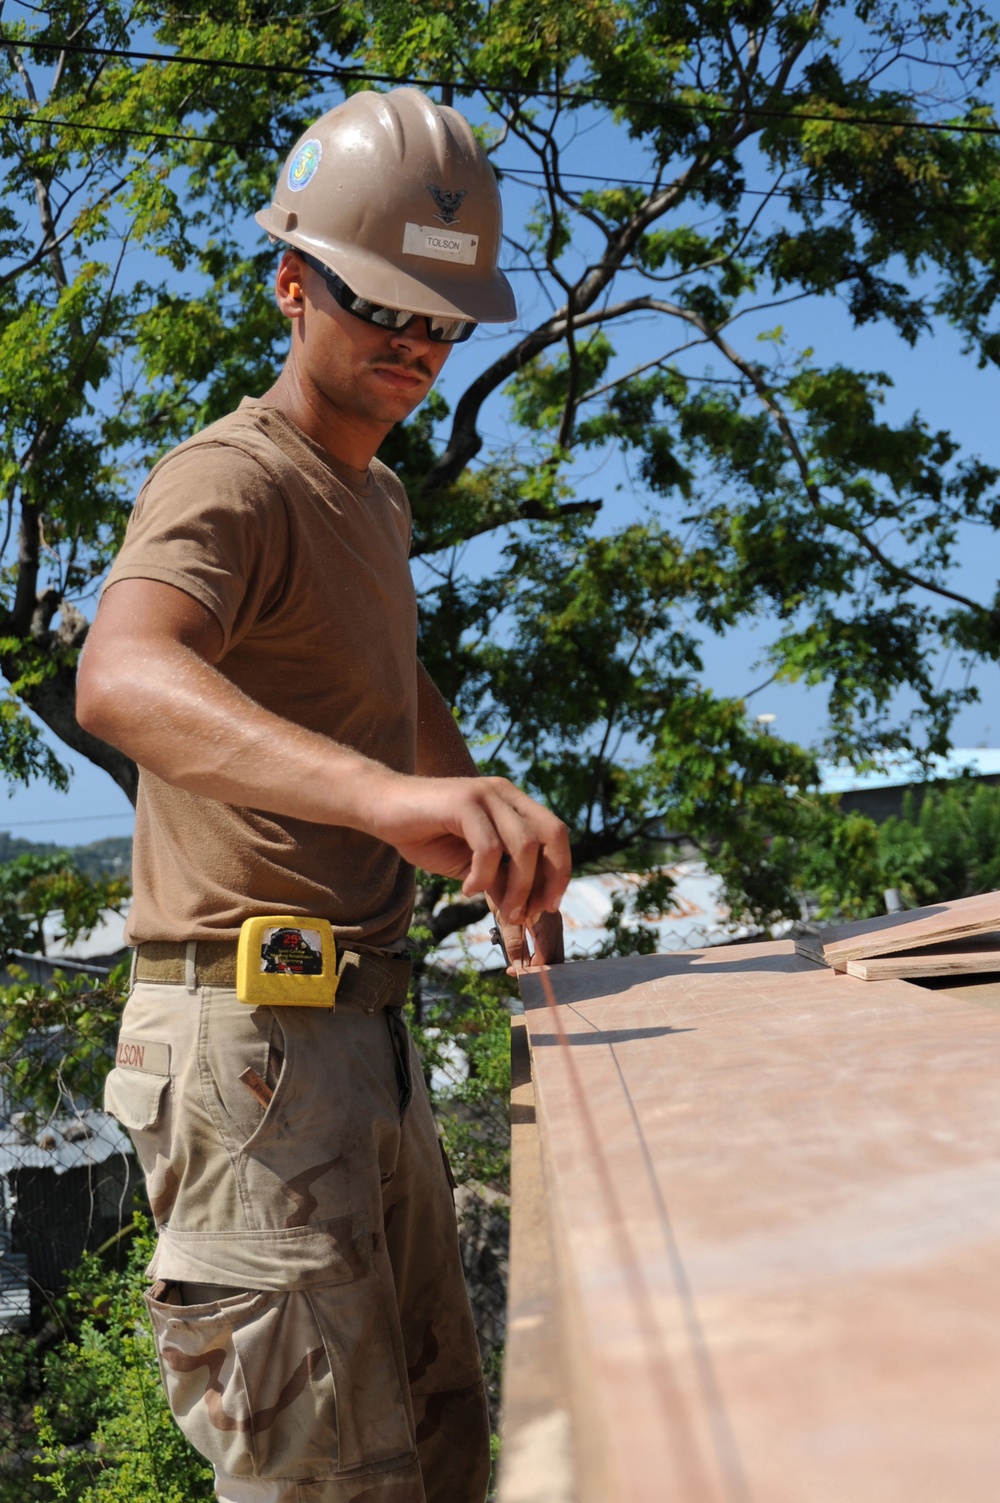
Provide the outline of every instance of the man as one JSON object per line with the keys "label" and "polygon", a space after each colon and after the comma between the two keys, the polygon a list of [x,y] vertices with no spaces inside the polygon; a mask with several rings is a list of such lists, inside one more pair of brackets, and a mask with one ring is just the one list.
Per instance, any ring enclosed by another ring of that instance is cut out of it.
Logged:
{"label": "man", "polygon": [[[525,925],[535,933],[536,962],[562,959],[557,908],[570,872],[565,828],[505,779],[479,778],[447,707],[416,661],[415,604],[408,568],[409,510],[397,478],[372,457],[388,431],[425,397],[450,351],[478,322],[513,318],[514,298],[497,264],[501,223],[495,179],[465,120],[413,90],[359,94],[315,123],[287,160],[271,207],[256,217],[285,247],[276,276],[276,302],[291,324],[291,352],[274,388],[165,456],[146,481],[79,666],[78,718],[88,729],[125,750],[141,767],[130,934],[137,963],[106,1103],[134,1135],[159,1233],[148,1302],[169,1399],[180,1425],[215,1467],[217,1497],[235,1503],[483,1503],[489,1467],[485,1405],[446,1177],[420,1071],[401,1020],[413,865],[461,879],[466,894],[485,890],[521,960]],[[327,955],[324,921],[332,921],[337,957]]]}

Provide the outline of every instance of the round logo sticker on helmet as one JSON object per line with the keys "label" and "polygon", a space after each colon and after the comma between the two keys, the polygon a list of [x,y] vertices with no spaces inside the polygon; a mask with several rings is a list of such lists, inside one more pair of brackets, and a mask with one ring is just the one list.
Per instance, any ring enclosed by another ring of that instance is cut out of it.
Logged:
{"label": "round logo sticker on helmet", "polygon": [[311,138],[303,143],[295,153],[288,167],[288,185],[291,191],[298,192],[305,188],[313,178],[318,168],[322,154],[322,144],[319,139]]}

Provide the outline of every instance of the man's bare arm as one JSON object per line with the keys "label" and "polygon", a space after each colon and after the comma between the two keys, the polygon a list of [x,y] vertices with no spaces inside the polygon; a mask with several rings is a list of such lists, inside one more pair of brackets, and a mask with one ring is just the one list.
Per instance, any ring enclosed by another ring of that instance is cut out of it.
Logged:
{"label": "man's bare arm", "polygon": [[523,922],[526,916],[557,908],[569,877],[570,859],[565,827],[504,778],[406,776],[264,709],[231,684],[216,668],[223,648],[222,631],[213,614],[178,588],[151,580],[122,580],[105,593],[78,670],[77,714],[81,724],[169,783],[203,796],[320,823],[346,826],[385,840],[416,866],[461,880],[467,896],[484,890],[498,902],[507,922]]}

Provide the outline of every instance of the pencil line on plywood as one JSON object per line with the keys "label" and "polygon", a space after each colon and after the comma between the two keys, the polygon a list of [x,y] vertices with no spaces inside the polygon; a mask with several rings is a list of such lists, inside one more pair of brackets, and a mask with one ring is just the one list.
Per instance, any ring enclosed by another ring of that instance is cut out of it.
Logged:
{"label": "pencil line on plywood", "polygon": [[655,1304],[630,1235],[614,1182],[586,1096],[547,970],[543,968],[539,973],[547,1008],[551,1012],[573,1097],[587,1141],[587,1147],[609,1215],[608,1221],[619,1246],[619,1256],[627,1290],[635,1309],[639,1338],[645,1350],[645,1359],[668,1431],[673,1435],[679,1471],[684,1475],[684,1503],[711,1503],[715,1493],[690,1424],[686,1421],[683,1398],[667,1349],[657,1334],[658,1326]]}
{"label": "pencil line on plywood", "polygon": [[688,1335],[689,1342],[704,1401],[717,1458],[729,1498],[735,1503],[750,1503],[750,1495],[741,1457],[702,1328],[693,1291],[645,1133],[615,1047],[612,1043],[610,1050],[628,1106],[657,1213]]}

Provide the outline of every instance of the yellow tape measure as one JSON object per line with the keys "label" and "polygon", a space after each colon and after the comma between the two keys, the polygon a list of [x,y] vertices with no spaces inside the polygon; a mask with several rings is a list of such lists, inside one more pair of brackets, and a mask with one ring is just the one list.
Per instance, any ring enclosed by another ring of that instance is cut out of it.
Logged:
{"label": "yellow tape measure", "polygon": [[322,919],[269,915],[246,920],[242,925],[238,942],[236,988],[238,999],[250,1005],[323,1007],[333,1009],[339,980],[336,946],[330,922]]}

